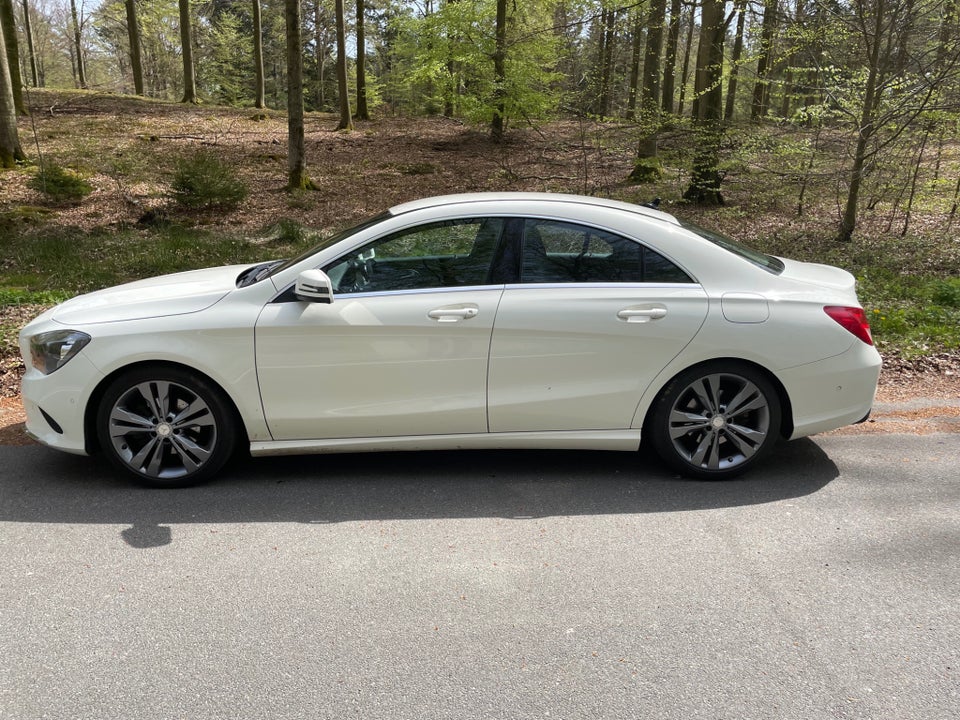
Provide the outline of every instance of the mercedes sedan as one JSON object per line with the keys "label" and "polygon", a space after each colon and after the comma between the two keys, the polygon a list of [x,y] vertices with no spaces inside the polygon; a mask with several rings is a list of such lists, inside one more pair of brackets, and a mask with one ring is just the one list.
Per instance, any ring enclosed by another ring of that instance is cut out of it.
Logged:
{"label": "mercedes sedan", "polygon": [[491,193],[439,197],[402,204],[324,242],[296,259],[202,270],[143,280],[74,298],[42,314],[20,332],[20,345],[26,367],[22,391],[29,434],[51,447],[78,454],[103,453],[112,463],[151,487],[183,486],[209,479],[241,448],[258,455],[474,448],[598,449],[637,452],[642,439],[677,473],[699,479],[727,479],[756,466],[781,440],[798,438],[860,421],[870,413],[881,364],[850,273],[833,267],[771,257],[652,208],[594,198],[546,194]]}

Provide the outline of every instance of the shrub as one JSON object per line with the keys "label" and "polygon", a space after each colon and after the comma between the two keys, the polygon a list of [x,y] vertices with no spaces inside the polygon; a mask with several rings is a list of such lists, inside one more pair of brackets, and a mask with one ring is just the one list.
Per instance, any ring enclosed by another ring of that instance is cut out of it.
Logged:
{"label": "shrub", "polygon": [[238,176],[234,169],[211,152],[203,151],[183,158],[177,162],[172,185],[174,199],[179,205],[193,209],[216,208],[235,208],[248,196],[248,187]]}
{"label": "shrub", "polygon": [[52,163],[48,163],[41,168],[40,172],[29,181],[28,186],[42,193],[55,202],[61,204],[79,203],[82,199],[91,193],[93,189],[89,183],[73,171]]}
{"label": "shrub", "polygon": [[947,307],[954,308],[960,308],[960,279],[956,278],[949,279],[940,281],[934,286],[933,299],[937,304]]}

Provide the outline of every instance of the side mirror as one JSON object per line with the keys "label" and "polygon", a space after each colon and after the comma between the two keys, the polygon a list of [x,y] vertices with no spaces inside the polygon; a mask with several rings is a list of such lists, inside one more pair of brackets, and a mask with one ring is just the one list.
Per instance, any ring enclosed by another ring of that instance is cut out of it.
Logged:
{"label": "side mirror", "polygon": [[307,302],[332,304],[333,298],[332,282],[324,272],[318,269],[314,269],[301,272],[297,279],[294,292],[298,300]]}

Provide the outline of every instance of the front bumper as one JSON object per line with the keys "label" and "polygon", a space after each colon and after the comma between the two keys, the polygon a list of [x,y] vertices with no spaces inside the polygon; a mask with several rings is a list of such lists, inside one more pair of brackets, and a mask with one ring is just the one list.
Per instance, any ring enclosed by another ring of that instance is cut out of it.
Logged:
{"label": "front bumper", "polygon": [[26,430],[29,435],[43,444],[68,452],[78,454],[87,454],[84,415],[90,395],[104,376],[81,352],[62,367],[50,375],[44,375],[36,370],[29,368],[22,381],[22,400],[26,415]]}

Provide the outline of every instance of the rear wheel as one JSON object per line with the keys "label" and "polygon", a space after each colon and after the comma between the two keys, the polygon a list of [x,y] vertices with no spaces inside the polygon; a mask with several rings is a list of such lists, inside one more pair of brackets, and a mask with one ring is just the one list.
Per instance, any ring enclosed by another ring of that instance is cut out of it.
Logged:
{"label": "rear wheel", "polygon": [[700,479],[722,480],[734,477],[748,470],[770,451],[778,439],[781,419],[780,401],[774,387],[762,373],[750,366],[737,363],[711,363],[683,372],[666,387],[656,401],[648,429],[655,450],[666,463],[683,475]]}
{"label": "rear wheel", "polygon": [[220,390],[203,377],[182,369],[167,367],[144,367],[121,375],[106,390],[98,409],[97,430],[101,447],[113,464],[130,473],[141,483],[153,487],[183,487],[207,480],[217,472],[229,458],[234,448],[236,425],[231,408]]}

